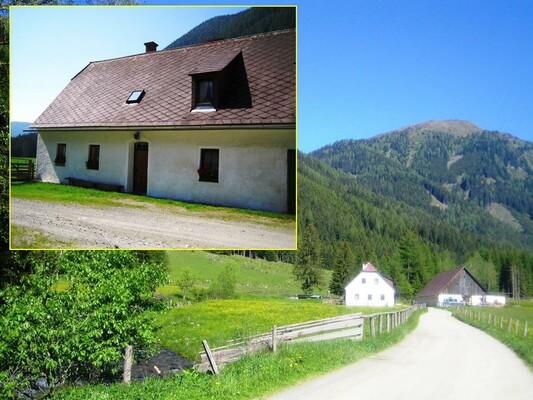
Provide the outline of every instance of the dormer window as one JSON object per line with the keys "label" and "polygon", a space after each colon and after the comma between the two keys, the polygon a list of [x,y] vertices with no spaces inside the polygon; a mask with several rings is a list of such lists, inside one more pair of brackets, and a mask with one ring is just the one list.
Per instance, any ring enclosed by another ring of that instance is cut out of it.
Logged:
{"label": "dormer window", "polygon": [[126,101],[127,104],[140,103],[145,94],[145,91],[143,90],[136,90],[132,92]]}
{"label": "dormer window", "polygon": [[199,106],[204,105],[208,105],[212,106],[214,98],[213,95],[213,80],[201,80],[197,82],[197,94],[196,105]]}
{"label": "dormer window", "polygon": [[223,108],[234,106],[231,102],[233,97],[231,92],[237,90],[246,94],[250,92],[239,87],[236,89],[231,86],[235,80],[247,88],[247,80],[244,71],[242,55],[240,50],[229,50],[231,51],[221,53],[215,52],[199,62],[189,74],[192,79],[191,112],[211,112]]}
{"label": "dormer window", "polygon": [[202,79],[195,82],[195,105],[194,110],[201,110],[207,111],[211,110],[214,111],[215,109],[214,105],[215,101],[214,94],[214,81],[211,79]]}

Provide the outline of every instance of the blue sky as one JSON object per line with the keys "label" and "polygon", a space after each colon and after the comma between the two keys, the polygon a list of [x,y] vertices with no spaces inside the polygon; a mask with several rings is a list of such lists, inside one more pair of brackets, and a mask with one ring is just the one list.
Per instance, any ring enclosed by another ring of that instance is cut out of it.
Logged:
{"label": "blue sky", "polygon": [[[299,147],[304,153],[344,138],[365,138],[412,124],[435,119],[466,119],[485,129],[506,132],[533,142],[533,2],[527,0],[493,1],[427,0],[301,1],[274,1],[267,4],[294,4],[298,6],[298,124]],[[13,75],[12,120],[35,119],[73,76],[90,61],[143,52],[145,41],[154,40],[163,47],[210,16],[237,12],[241,9],[162,9],[156,10],[142,9],[139,13],[153,12],[150,17],[136,18],[131,8],[115,9],[113,15],[104,16],[109,10],[83,8],[83,19],[60,16],[33,17],[30,21],[22,19],[23,9],[12,11],[12,49]],[[144,4],[173,4],[177,2],[155,0]],[[251,5],[250,1],[230,1],[235,5]],[[227,1],[209,1],[209,4],[227,4]],[[29,107],[40,98],[40,106]]]}

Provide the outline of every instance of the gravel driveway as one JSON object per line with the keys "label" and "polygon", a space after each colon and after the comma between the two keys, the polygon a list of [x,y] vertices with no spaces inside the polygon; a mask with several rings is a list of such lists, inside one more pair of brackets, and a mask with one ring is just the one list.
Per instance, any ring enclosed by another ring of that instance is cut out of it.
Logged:
{"label": "gravel driveway", "polygon": [[307,382],[270,398],[269,400],[342,400],[346,399],[385,400],[528,400],[533,398],[533,374],[528,368],[511,350],[495,339],[481,331],[453,318],[450,312],[431,308],[428,312],[420,317],[419,326],[401,343],[373,356],[332,373]]}
{"label": "gravel driveway", "polygon": [[43,232],[50,239],[73,243],[67,248],[110,248],[133,249],[139,248],[196,249],[292,249],[296,247],[295,228],[286,223],[280,226],[262,222],[261,217],[250,216],[242,217],[246,221],[224,220],[224,214],[189,212],[181,208],[161,207],[147,203],[137,206],[96,207],[35,201],[12,198],[11,207],[11,224],[21,227]]}

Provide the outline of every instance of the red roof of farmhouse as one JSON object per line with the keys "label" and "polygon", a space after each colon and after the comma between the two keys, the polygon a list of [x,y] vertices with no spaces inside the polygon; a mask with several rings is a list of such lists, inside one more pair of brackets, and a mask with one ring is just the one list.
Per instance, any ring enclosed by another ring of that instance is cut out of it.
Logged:
{"label": "red roof of farmhouse", "polygon": [[[32,128],[149,127],[165,127],[219,125],[295,124],[296,96],[296,38],[295,29],[291,29],[167,50],[151,52],[108,60],[92,62],[79,72],[34,123]],[[224,93],[215,112],[193,112],[193,77],[197,74],[209,74],[218,73],[231,64],[232,72],[229,78],[225,77]],[[145,91],[140,103],[130,104],[125,102],[133,91]]]}

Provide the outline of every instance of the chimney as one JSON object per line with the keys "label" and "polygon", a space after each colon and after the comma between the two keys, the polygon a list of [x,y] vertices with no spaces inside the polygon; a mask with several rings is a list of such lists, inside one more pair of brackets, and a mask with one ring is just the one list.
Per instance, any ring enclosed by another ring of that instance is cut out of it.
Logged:
{"label": "chimney", "polygon": [[156,52],[157,50],[158,44],[152,41],[153,42],[150,42],[144,43],[146,50],[145,52],[147,53],[152,52]]}

